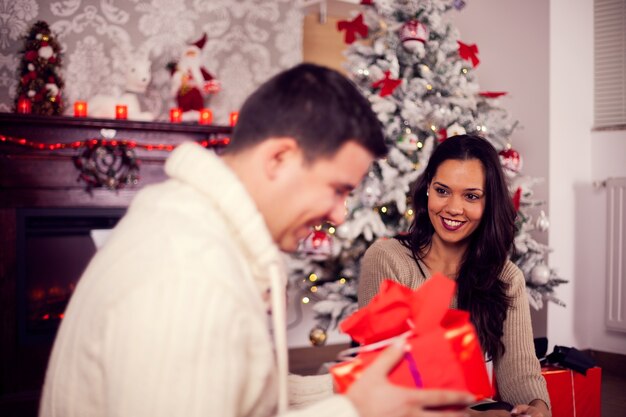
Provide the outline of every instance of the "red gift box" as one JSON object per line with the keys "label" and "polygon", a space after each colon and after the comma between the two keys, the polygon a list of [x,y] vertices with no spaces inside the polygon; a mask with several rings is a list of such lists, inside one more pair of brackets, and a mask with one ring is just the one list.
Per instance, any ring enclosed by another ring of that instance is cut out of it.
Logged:
{"label": "red gift box", "polygon": [[448,309],[456,287],[456,283],[440,274],[435,274],[416,291],[388,279],[381,284],[380,292],[371,300],[370,304],[354,313],[341,324],[340,329],[362,345],[356,358],[333,366],[330,370],[339,392],[345,392],[376,357],[383,348],[392,343],[397,336],[406,337],[406,343],[410,348],[401,362],[389,374],[390,381],[398,385],[409,387],[447,389],[469,391],[479,398],[492,397],[492,389],[486,370],[483,354],[474,328],[469,319],[469,312]]}
{"label": "red gift box", "polygon": [[546,381],[551,403],[551,407],[552,417],[601,417],[601,368],[597,367],[588,369],[586,375],[581,374],[572,370],[553,367],[542,368],[542,373]]}

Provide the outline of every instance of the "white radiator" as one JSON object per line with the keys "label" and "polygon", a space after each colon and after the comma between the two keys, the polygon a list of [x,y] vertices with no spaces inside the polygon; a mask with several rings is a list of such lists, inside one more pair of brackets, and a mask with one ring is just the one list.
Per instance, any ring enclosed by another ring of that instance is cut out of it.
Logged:
{"label": "white radiator", "polygon": [[607,285],[606,298],[607,302],[606,311],[606,327],[612,330],[626,332],[626,178],[611,178],[606,181],[607,200]]}

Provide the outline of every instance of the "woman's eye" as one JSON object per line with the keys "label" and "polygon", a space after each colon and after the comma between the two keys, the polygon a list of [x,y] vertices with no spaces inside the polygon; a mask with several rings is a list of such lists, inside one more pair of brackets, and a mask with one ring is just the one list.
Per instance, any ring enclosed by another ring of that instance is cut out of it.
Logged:
{"label": "woman's eye", "polygon": [[481,197],[475,194],[468,194],[467,197],[470,200],[477,200]]}
{"label": "woman's eye", "polygon": [[436,188],[435,189],[436,193],[440,194],[442,195],[447,194],[447,190],[443,188],[438,187]]}

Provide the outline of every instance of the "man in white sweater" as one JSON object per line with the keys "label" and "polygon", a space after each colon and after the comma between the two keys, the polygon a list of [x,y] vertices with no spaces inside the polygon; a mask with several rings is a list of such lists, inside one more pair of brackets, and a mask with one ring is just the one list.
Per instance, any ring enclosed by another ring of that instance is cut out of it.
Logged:
{"label": "man in white sweater", "polygon": [[436,411],[443,406],[468,404],[474,397],[465,393],[405,389],[390,384],[385,376],[403,356],[403,346],[391,346],[360,378],[345,395],[333,395],[331,377],[288,377],[285,329],[285,297],[286,275],[279,251],[294,251],[313,226],[328,221],[339,225],[344,220],[346,196],[361,181],[373,159],[386,153],[380,126],[367,101],[349,81],[334,71],[306,63],[279,74],[264,84],[243,104],[231,143],[222,157],[191,142],[178,147],[165,164],[168,181],[142,189],[108,240],[87,267],[68,306],[50,358],[40,408],[40,417],[131,417],[356,416],[461,416],[465,411]]}

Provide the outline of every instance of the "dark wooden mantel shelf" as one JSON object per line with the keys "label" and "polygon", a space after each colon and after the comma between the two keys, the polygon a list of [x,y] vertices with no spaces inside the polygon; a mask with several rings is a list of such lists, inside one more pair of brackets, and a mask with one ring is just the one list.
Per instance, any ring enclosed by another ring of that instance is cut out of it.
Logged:
{"label": "dark wooden mantel shelf", "polygon": [[0,136],[23,139],[40,144],[68,144],[75,141],[85,141],[91,139],[111,139],[131,141],[139,145],[134,151],[141,164],[139,182],[136,186],[115,191],[97,188],[87,193],[85,183],[77,180],[79,173],[71,158],[78,152],[73,148],[50,150],[42,150],[5,141],[0,143],[0,207],[77,206],[126,206],[137,189],[145,185],[162,180],[164,176],[162,166],[169,152],[157,149],[145,150],[141,145],[154,145],[175,146],[184,141],[201,141],[227,138],[233,129],[228,126],[200,125],[196,123],[143,122],[139,121],[47,116],[0,113]]}
{"label": "dark wooden mantel shelf", "polygon": [[48,128],[65,129],[69,128],[74,129],[87,130],[91,129],[98,130],[103,128],[116,129],[127,131],[163,132],[168,136],[174,137],[178,136],[224,134],[229,134],[232,128],[228,126],[200,125],[197,123],[186,122],[182,123],[175,123],[155,121],[143,121],[89,118],[85,117],[47,116],[28,114],[4,113],[0,112],[0,124],[3,128],[8,127],[26,124],[33,126],[39,126]]}

